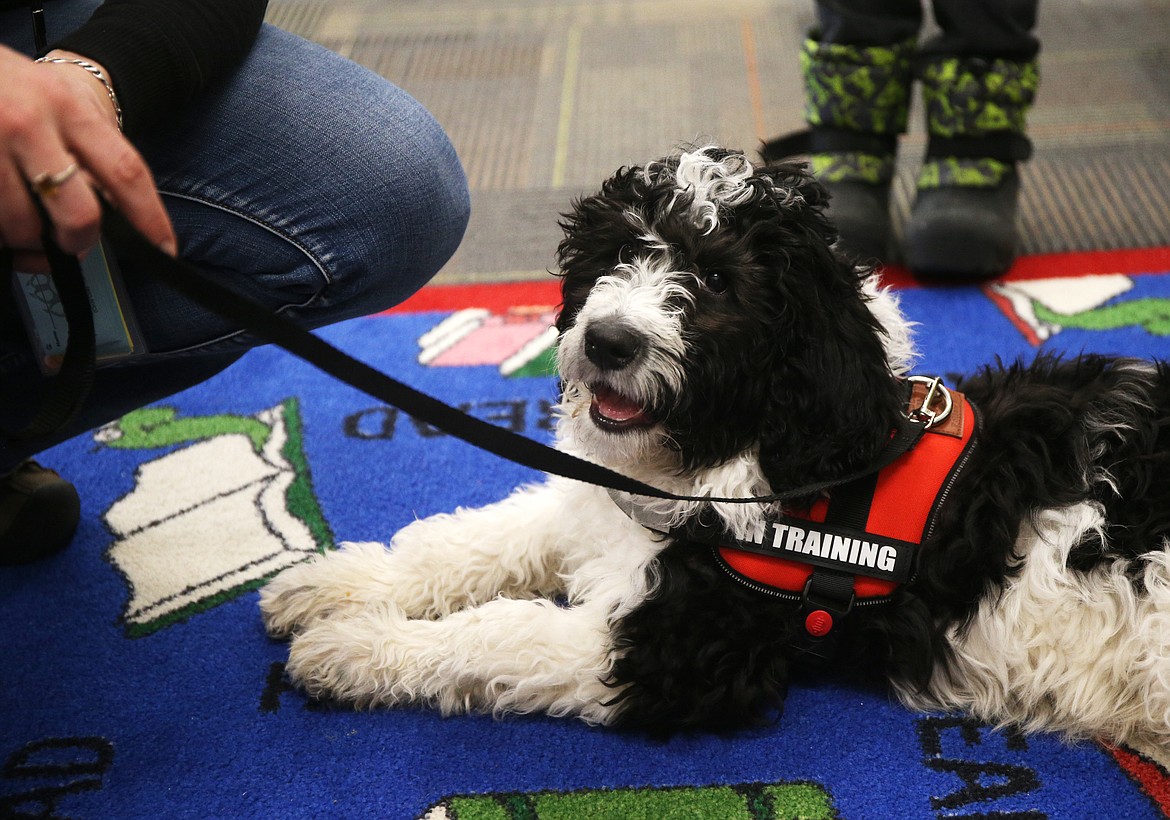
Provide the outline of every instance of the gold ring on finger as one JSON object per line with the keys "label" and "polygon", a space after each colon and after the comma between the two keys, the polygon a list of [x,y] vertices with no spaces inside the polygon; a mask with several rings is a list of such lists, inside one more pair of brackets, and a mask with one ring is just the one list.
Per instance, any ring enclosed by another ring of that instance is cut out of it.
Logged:
{"label": "gold ring on finger", "polygon": [[31,183],[33,190],[42,198],[50,198],[56,195],[59,189],[75,175],[79,169],[77,163],[71,163],[64,169],[56,173],[43,172],[32,178]]}

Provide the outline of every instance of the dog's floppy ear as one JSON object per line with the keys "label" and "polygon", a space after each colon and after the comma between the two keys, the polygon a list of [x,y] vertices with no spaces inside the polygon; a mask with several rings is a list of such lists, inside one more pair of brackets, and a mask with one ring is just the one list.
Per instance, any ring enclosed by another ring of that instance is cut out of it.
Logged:
{"label": "dog's floppy ear", "polygon": [[758,172],[759,178],[769,180],[772,198],[783,214],[785,219],[797,218],[804,230],[813,231],[819,236],[826,248],[832,246],[838,239],[837,227],[825,216],[824,211],[830,200],[830,193],[809,171],[806,164],[795,162],[779,162],[762,167]]}
{"label": "dog's floppy ear", "polygon": [[645,201],[649,187],[639,166],[621,168],[605,182],[598,193],[573,200],[571,211],[561,215],[560,223],[564,236],[558,246],[556,256],[559,274],[562,279],[562,307],[556,319],[557,330],[563,333],[571,324],[597,278],[611,270],[615,260],[620,259],[624,248],[638,236],[626,212],[630,202]]}
{"label": "dog's floppy ear", "polygon": [[783,211],[778,232],[771,240],[757,245],[757,251],[772,271],[775,303],[782,307],[769,348],[771,381],[760,444],[760,464],[776,491],[809,480],[832,477],[865,466],[884,445],[901,409],[901,389],[890,369],[883,338],[884,330],[870,309],[862,285],[870,271],[853,265],[832,248],[837,233],[822,211],[829,198],[822,187],[798,166],[784,165],[767,169]]}

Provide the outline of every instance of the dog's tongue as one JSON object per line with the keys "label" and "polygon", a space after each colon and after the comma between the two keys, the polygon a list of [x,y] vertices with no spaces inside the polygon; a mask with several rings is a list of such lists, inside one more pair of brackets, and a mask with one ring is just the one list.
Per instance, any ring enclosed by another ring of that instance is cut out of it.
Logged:
{"label": "dog's tongue", "polygon": [[644,415],[643,407],[635,402],[606,387],[598,387],[594,392],[594,405],[597,412],[605,418],[613,422],[624,423],[640,420]]}

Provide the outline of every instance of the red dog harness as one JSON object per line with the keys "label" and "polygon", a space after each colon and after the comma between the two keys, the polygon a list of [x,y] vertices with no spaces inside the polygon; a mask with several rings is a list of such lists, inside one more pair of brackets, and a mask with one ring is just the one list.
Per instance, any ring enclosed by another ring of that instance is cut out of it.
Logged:
{"label": "red dog harness", "polygon": [[912,579],[918,549],[930,535],[938,515],[974,446],[977,421],[975,409],[960,392],[946,390],[931,379],[914,378],[909,410],[911,415],[925,412],[931,417],[924,435],[910,450],[876,473],[833,488],[806,511],[768,520],[761,541],[724,541],[711,547],[716,559],[732,578],[756,591],[802,603],[806,633],[803,650],[816,657],[827,657],[836,636],[834,627],[855,607],[886,603],[898,585]]}

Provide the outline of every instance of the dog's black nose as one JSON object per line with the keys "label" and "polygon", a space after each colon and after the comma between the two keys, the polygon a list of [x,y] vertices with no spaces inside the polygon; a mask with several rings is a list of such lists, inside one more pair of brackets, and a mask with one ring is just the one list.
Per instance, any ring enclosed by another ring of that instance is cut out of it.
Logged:
{"label": "dog's black nose", "polygon": [[587,328],[585,334],[585,353],[589,360],[603,370],[620,370],[631,364],[637,356],[644,341],[639,333],[623,323],[594,323]]}

